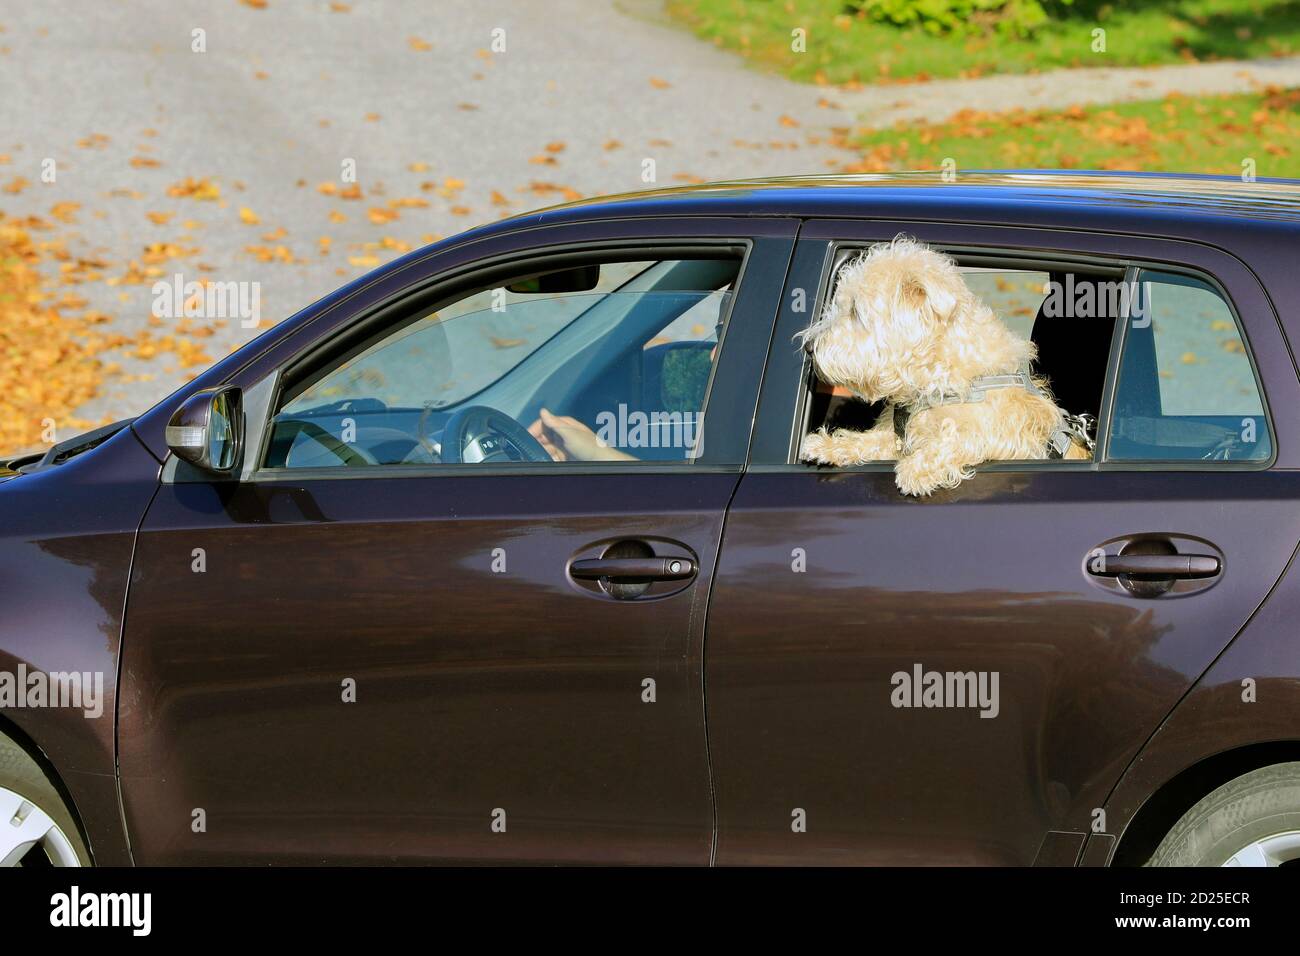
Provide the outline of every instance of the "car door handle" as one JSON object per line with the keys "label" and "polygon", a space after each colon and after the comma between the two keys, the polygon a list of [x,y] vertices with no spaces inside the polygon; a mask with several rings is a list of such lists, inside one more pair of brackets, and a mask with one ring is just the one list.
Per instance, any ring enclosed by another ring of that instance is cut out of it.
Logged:
{"label": "car door handle", "polygon": [[1136,575],[1166,578],[1189,579],[1214,577],[1220,573],[1221,561],[1217,556],[1200,554],[1140,554],[1124,555],[1107,555],[1103,560],[1089,563],[1089,572],[1095,576],[1112,577],[1123,575]]}
{"label": "car door handle", "polygon": [[671,580],[689,578],[696,573],[696,565],[692,559],[680,557],[651,557],[606,557],[575,560],[570,566],[570,573],[573,577],[588,579],[606,578],[611,580],[628,579]]}

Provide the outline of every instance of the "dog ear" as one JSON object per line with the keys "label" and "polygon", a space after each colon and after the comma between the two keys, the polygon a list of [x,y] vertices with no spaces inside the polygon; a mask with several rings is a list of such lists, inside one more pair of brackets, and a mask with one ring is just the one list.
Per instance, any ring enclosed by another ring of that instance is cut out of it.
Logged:
{"label": "dog ear", "polygon": [[926,299],[930,307],[939,321],[946,321],[951,317],[957,306],[958,300],[954,293],[942,279],[927,276],[924,281]]}

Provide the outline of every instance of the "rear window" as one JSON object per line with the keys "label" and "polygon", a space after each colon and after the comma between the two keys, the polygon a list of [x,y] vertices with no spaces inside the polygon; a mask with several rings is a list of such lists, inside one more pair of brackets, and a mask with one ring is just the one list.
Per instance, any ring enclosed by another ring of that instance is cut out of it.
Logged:
{"label": "rear window", "polygon": [[1272,456],[1272,438],[1251,359],[1232,308],[1213,285],[1199,278],[1150,270],[1141,271],[1124,339],[1124,349],[1115,395],[1113,422],[1107,457],[1112,460],[1191,461],[1203,460],[1264,461]]}

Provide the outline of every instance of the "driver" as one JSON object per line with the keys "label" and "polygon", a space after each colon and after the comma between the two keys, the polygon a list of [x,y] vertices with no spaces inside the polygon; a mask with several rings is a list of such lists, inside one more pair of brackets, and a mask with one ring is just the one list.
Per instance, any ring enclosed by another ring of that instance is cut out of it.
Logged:
{"label": "driver", "polygon": [[[590,428],[580,421],[570,416],[556,416],[543,406],[539,411],[539,418],[526,429],[541,445],[554,461],[639,461],[637,457],[604,444]],[[720,317],[715,325],[713,333],[714,344],[710,352],[710,362],[716,361],[717,349],[721,336],[724,320]]]}

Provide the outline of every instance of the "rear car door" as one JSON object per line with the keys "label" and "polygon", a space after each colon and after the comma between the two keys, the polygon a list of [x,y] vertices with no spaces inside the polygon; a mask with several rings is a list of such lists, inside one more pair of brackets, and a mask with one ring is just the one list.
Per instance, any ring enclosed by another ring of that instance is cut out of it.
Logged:
{"label": "rear car door", "polygon": [[[726,508],[744,461],[761,371],[796,226],[783,220],[699,220],[557,226],[494,239],[487,249],[450,251],[406,268],[383,292],[287,342],[240,372],[248,439],[242,480],[216,483],[171,461],[140,531],[127,615],[121,679],[120,764],[125,815],[137,863],[244,862],[515,861],[708,863],[714,834],[702,696],[704,615]],[[566,460],[521,456],[541,420],[549,421],[548,448],[568,448]]]}
{"label": "rear car door", "polygon": [[[800,236],[765,378],[751,463],[729,512],[710,615],[706,670],[710,748],[718,794],[718,863],[989,864],[1074,863],[1088,832],[1105,832],[1105,798],[1130,758],[1260,605],[1300,539],[1296,440],[1297,378],[1272,307],[1254,275],[1234,257],[1209,247],[1172,241],[978,226],[823,221],[806,224]],[[947,250],[990,299],[1028,285],[1040,288],[1027,305],[993,303],[1039,342],[1040,364],[1067,410],[1100,415],[1097,460],[990,463],[956,489],[918,500],[898,493],[890,463],[818,470],[795,462],[797,444],[824,401],[793,335],[810,324],[846,256],[901,231]],[[1080,287],[1118,279],[1136,291],[1135,306],[1100,315],[1044,320],[1046,280]],[[1218,560],[1218,571],[1203,578],[1149,580],[1116,572],[1139,555],[1194,555]]]}

